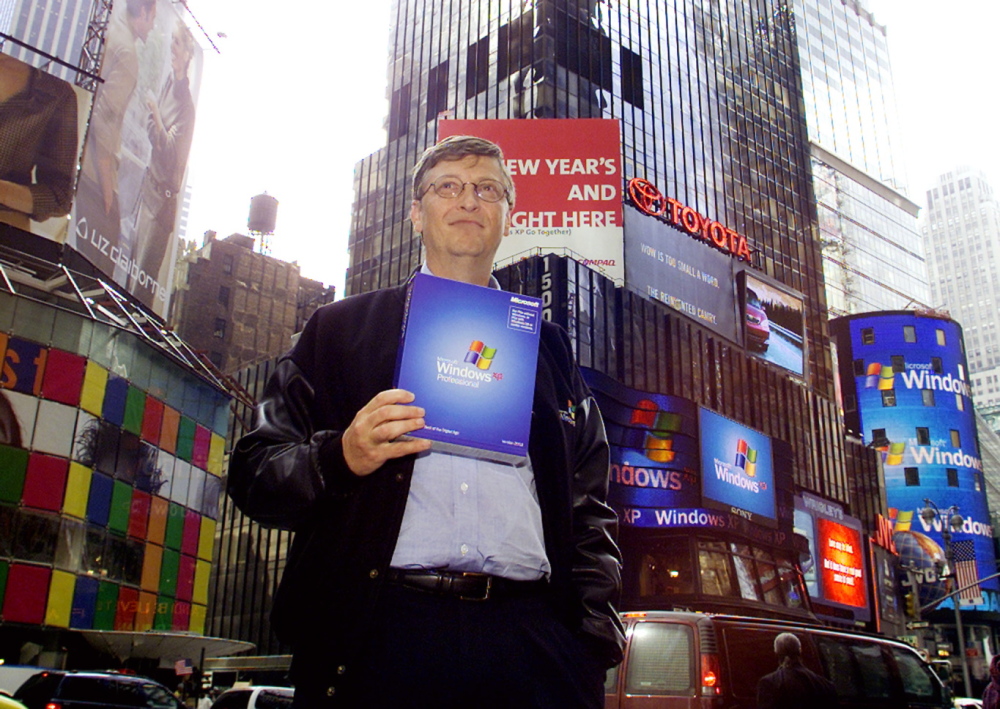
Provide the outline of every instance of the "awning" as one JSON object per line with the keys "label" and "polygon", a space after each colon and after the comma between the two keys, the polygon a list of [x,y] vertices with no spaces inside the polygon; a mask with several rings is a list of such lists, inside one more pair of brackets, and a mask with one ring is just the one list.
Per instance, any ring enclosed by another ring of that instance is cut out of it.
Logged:
{"label": "awning", "polygon": [[190,659],[197,665],[203,658],[229,656],[254,650],[256,645],[249,642],[206,636],[191,633],[162,631],[118,631],[84,630],[79,631],[90,645],[97,650],[111,655],[123,662],[131,658],[158,659],[161,667],[172,667],[177,660]]}

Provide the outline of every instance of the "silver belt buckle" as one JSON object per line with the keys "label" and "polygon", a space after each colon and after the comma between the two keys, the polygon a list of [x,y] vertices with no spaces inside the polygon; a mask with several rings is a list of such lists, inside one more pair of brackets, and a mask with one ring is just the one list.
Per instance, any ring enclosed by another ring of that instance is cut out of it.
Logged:
{"label": "silver belt buckle", "polygon": [[[486,585],[484,593],[481,597],[468,596],[463,594],[460,596],[463,600],[478,601],[485,601],[489,599],[492,586],[492,581],[493,577],[490,575],[484,575],[486,579]],[[484,574],[467,573],[463,573],[462,577],[468,577],[480,576]]]}

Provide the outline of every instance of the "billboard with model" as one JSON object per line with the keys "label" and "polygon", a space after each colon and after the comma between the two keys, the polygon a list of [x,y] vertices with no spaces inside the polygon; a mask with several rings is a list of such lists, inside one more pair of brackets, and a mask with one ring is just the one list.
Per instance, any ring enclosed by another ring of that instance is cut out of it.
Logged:
{"label": "billboard with model", "polygon": [[83,159],[68,243],[159,316],[166,316],[169,301],[176,244],[175,234],[195,120],[195,103],[202,72],[202,52],[186,26],[168,0],[128,0],[114,5],[100,74],[103,80],[96,93]]}
{"label": "billboard with model", "polygon": [[4,78],[0,91],[0,221],[49,239],[62,242],[66,239],[78,161],[91,103],[90,93],[4,53],[0,53],[0,73]]}

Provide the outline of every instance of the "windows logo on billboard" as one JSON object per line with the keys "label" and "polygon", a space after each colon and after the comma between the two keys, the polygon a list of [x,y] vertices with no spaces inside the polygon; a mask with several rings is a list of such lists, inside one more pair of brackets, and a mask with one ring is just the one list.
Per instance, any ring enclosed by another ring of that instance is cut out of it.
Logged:
{"label": "windows logo on billboard", "polygon": [[894,373],[891,367],[884,367],[879,363],[870,363],[867,368],[865,384],[866,389],[876,388],[879,390],[890,390],[894,388]]}
{"label": "windows logo on billboard", "polygon": [[482,370],[489,370],[494,358],[496,354],[496,348],[486,347],[482,341],[474,340],[471,344],[464,360],[465,362],[473,365]]}
{"label": "windows logo on billboard", "polygon": [[756,449],[750,448],[746,440],[742,438],[738,440],[734,466],[743,470],[748,477],[755,477],[756,473],[758,453]]}
{"label": "windows logo on billboard", "polygon": [[640,400],[632,413],[630,424],[636,426],[640,426],[646,429],[643,445],[645,456],[654,462],[665,463],[673,462],[676,454],[673,450],[673,435],[681,430],[682,419],[680,414],[661,410],[654,402],[647,399]]}

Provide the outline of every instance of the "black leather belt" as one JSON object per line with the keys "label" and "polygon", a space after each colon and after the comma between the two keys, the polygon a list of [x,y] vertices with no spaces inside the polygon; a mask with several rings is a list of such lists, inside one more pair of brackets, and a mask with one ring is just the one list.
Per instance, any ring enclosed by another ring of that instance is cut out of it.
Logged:
{"label": "black leather belt", "polygon": [[396,584],[411,589],[467,600],[485,601],[491,599],[540,594],[547,588],[549,582],[545,578],[534,581],[518,581],[496,576],[478,573],[456,572],[444,570],[418,570],[389,568],[386,578],[387,582]]}

